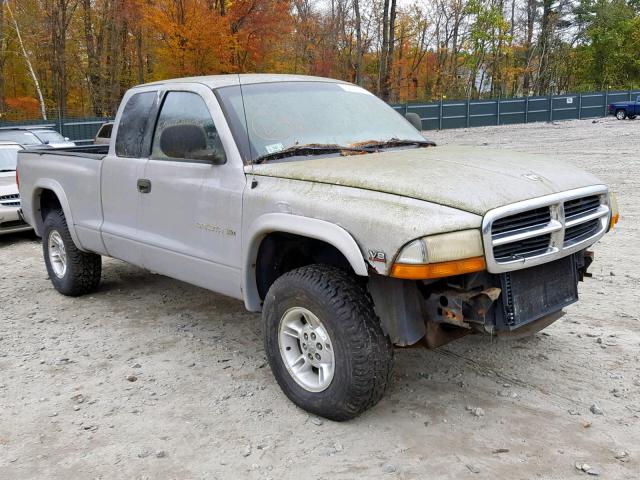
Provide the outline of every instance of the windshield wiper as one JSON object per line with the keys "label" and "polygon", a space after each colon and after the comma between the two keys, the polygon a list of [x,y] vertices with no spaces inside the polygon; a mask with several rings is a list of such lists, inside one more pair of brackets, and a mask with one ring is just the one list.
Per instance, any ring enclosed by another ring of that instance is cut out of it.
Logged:
{"label": "windshield wiper", "polygon": [[422,140],[400,139],[393,138],[387,141],[374,141],[363,143],[358,144],[358,146],[363,148],[370,149],[375,149],[393,147],[409,146],[413,145],[421,147],[436,146],[435,142],[426,140]]}
{"label": "windshield wiper", "polygon": [[16,170],[14,169],[0,169],[0,173],[9,172],[13,172]]}
{"label": "windshield wiper", "polygon": [[335,153],[340,153],[344,151],[350,152],[371,153],[370,149],[366,146],[360,147],[352,147],[329,144],[325,145],[321,144],[309,144],[307,145],[303,145],[293,146],[283,150],[263,155],[254,160],[255,165],[261,163],[271,160],[301,155],[319,155]]}

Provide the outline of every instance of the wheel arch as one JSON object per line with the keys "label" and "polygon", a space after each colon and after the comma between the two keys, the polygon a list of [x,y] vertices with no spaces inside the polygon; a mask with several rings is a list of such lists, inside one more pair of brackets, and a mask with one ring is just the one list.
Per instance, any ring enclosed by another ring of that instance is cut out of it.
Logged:
{"label": "wheel arch", "polygon": [[34,186],[31,201],[31,216],[34,229],[37,235],[42,236],[44,220],[48,210],[57,206],[62,209],[72,238],[75,244],[80,248],[82,248],[76,233],[74,226],[73,217],[69,202],[61,185],[53,179],[44,179],[37,182]]}
{"label": "wheel arch", "polygon": [[368,270],[362,252],[353,237],[344,229],[337,225],[326,221],[294,215],[281,213],[272,213],[261,216],[252,223],[246,234],[243,244],[243,264],[242,289],[246,308],[250,311],[261,311],[262,300],[259,290],[257,274],[258,254],[265,239],[274,234],[285,234],[325,243],[339,252],[357,276],[368,276]]}

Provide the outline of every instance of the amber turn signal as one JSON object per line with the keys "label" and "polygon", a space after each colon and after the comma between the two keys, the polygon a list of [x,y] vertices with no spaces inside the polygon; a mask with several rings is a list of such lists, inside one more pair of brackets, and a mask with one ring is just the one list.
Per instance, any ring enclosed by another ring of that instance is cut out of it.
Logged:
{"label": "amber turn signal", "polygon": [[611,210],[611,214],[609,226],[609,230],[612,230],[619,221],[619,209],[616,194],[612,192],[609,195],[609,206]]}
{"label": "amber turn signal", "polygon": [[472,258],[429,264],[405,264],[397,263],[392,266],[390,275],[395,278],[419,280],[424,279],[441,278],[486,270],[486,265],[484,257],[474,257]]}

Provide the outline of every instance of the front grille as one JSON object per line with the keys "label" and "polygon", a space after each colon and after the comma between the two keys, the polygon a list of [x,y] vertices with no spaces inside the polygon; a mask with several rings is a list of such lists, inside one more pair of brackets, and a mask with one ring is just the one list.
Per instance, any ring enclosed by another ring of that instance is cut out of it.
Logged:
{"label": "front grille", "polygon": [[19,194],[12,194],[10,195],[6,195],[0,196],[0,206],[20,206],[20,198]]}
{"label": "front grille", "polygon": [[600,205],[600,200],[599,196],[592,196],[576,199],[565,202],[564,205],[565,218],[569,218],[574,216],[583,214],[597,209]]}
{"label": "front grille", "polygon": [[551,236],[552,235],[548,234],[494,247],[494,256],[497,261],[508,260],[522,256],[529,256],[542,253],[548,249],[550,244]]}
{"label": "front grille", "polygon": [[570,227],[566,228],[564,240],[564,244],[569,244],[575,241],[594,235],[599,230],[600,226],[600,219],[595,219],[588,222],[580,224]]}
{"label": "front grille", "polygon": [[551,219],[549,206],[523,212],[498,219],[493,224],[492,233],[495,235],[520,229],[543,225],[547,224]]}
{"label": "front grille", "polygon": [[506,272],[544,263],[563,257],[593,243],[606,231],[610,211],[607,205],[606,186],[593,186],[551,195],[498,208],[487,213],[483,221],[483,236],[487,266],[490,272],[497,273]]}

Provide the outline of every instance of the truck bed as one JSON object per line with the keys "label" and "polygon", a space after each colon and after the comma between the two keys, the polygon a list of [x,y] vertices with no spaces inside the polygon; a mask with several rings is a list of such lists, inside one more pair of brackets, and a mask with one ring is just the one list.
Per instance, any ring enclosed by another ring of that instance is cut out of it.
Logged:
{"label": "truck bed", "polygon": [[93,145],[65,148],[44,149],[20,151],[18,155],[18,172],[20,180],[21,205],[26,221],[33,226],[37,234],[41,234],[43,220],[40,205],[43,191],[50,190],[59,199],[68,223],[75,227],[70,229],[77,245],[82,249],[99,252],[103,251],[100,229],[102,222],[101,179],[102,159],[108,154],[108,145]]}
{"label": "truck bed", "polygon": [[110,145],[105,144],[101,145],[84,145],[72,147],[43,149],[28,149],[24,151],[26,153],[42,155],[55,155],[78,156],[101,160],[108,154],[109,146]]}

